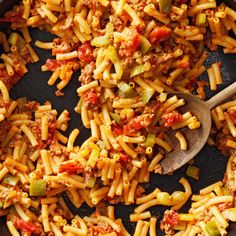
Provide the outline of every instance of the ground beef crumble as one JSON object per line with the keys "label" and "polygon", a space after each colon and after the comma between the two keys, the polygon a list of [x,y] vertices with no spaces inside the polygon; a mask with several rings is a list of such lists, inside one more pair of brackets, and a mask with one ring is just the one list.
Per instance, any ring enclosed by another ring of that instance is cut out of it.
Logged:
{"label": "ground beef crumble", "polygon": [[92,60],[89,64],[85,65],[85,66],[81,71],[81,75],[79,76],[79,80],[81,83],[82,84],[86,84],[92,81],[92,78],[93,72],[95,69],[95,62],[93,61]]}

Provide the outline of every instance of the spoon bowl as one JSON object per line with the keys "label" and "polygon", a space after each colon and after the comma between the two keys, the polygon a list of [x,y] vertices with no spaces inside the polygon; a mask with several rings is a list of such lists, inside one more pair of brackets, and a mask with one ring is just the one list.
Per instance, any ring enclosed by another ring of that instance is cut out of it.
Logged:
{"label": "spoon bowl", "polygon": [[211,126],[211,115],[210,110],[205,102],[201,100],[197,97],[193,95],[189,94],[174,92],[169,95],[175,95],[179,98],[185,99],[185,105],[180,108],[181,113],[184,113],[188,111],[197,116],[198,119],[201,124],[200,128],[192,130],[191,131],[188,127],[181,129],[181,132],[187,140],[188,148],[187,150],[181,150],[179,142],[175,136],[175,133],[179,130],[171,130],[167,132],[168,137],[174,148],[170,153],[166,153],[165,157],[161,163],[163,170],[163,174],[166,174],[172,172],[185,164],[189,161],[202,149],[206,142],[210,132]]}
{"label": "spoon bowl", "polygon": [[175,136],[176,130],[172,130],[168,131],[168,137],[167,137],[172,144],[173,150],[165,155],[165,157],[160,163],[163,170],[163,174],[167,174],[172,172],[178,169],[191,160],[196,156],[198,152],[202,149],[206,142],[209,136],[211,128],[211,109],[232,97],[236,94],[236,82],[235,82],[229,86],[213,97],[209,100],[205,102],[193,95],[186,93],[176,92],[170,93],[171,96],[175,95],[179,98],[183,98],[185,101],[185,105],[180,108],[180,111],[183,113],[189,111],[198,118],[201,124],[200,128],[192,130],[186,127],[187,128],[180,129],[186,139],[188,146],[188,150],[181,150],[179,142]]}

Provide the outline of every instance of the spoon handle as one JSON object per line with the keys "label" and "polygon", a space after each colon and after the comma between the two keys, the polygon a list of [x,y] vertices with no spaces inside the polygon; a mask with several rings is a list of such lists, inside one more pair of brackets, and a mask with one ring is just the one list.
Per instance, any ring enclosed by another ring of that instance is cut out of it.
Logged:
{"label": "spoon handle", "polygon": [[234,83],[230,85],[214,96],[207,101],[206,102],[207,105],[209,109],[211,109],[218,105],[227,100],[235,95],[236,95],[236,82],[234,82]]}

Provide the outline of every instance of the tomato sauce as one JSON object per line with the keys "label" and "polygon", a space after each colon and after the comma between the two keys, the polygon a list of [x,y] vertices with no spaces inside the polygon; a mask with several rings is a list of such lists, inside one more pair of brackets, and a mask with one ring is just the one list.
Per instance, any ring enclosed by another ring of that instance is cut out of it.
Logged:
{"label": "tomato sauce", "polygon": [[89,42],[87,42],[83,44],[78,47],[78,56],[81,61],[85,63],[90,63],[92,61],[93,57],[93,50]]}
{"label": "tomato sauce", "polygon": [[161,27],[158,26],[154,28],[151,32],[149,36],[149,40],[152,44],[155,43],[159,43],[165,41],[169,39],[171,35],[171,29],[169,29],[169,28],[165,26],[161,26]]}
{"label": "tomato sauce", "polygon": [[165,127],[170,127],[175,123],[180,122],[182,120],[182,116],[179,112],[175,111],[167,113],[164,113],[162,116],[163,121],[164,119],[165,125],[164,123]]}
{"label": "tomato sauce", "polygon": [[19,218],[15,218],[14,221],[14,225],[16,228],[21,230],[27,233],[39,234],[40,232],[40,231],[37,225],[33,223],[28,221],[28,222],[25,221]]}

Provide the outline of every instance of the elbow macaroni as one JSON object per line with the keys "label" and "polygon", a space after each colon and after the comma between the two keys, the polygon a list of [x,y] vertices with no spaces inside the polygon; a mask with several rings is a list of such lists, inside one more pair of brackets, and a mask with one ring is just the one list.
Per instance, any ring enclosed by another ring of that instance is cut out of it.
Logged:
{"label": "elbow macaroni", "polygon": [[[180,182],[186,191],[170,195],[156,188],[153,192],[143,196],[140,183],[149,182],[150,172],[161,173],[160,160],[174,148],[166,137],[166,130],[170,128],[174,130],[186,127],[190,129],[199,128],[200,124],[195,115],[188,112],[181,115],[177,110],[186,102],[176,96],[167,97],[166,92],[176,91],[192,92],[194,80],[207,70],[211,90],[216,90],[222,79],[219,61],[207,68],[202,64],[208,56],[202,45],[209,25],[210,35],[208,45],[212,49],[223,46],[225,53],[235,53],[236,40],[227,34],[229,30],[236,32],[235,20],[236,12],[223,4],[217,7],[215,1],[191,1],[190,6],[184,4],[171,6],[169,14],[162,13],[159,5],[146,2],[140,15],[132,1],[121,0],[113,3],[106,0],[97,0],[95,9],[81,1],[40,0],[34,5],[32,1],[22,0],[22,15],[17,22],[12,22],[12,28],[17,29],[19,33],[12,32],[8,39],[4,33],[0,33],[0,41],[4,51],[0,68],[6,80],[0,81],[1,99],[3,106],[0,111],[0,122],[7,122],[8,126],[3,134],[4,138],[1,142],[0,190],[8,194],[4,201],[2,214],[8,214],[7,225],[12,235],[25,234],[20,225],[30,223],[36,235],[39,230],[57,235],[87,235],[91,226],[97,234],[101,225],[105,235],[129,235],[121,220],[115,218],[114,209],[110,206],[102,213],[96,212],[88,217],[73,216],[59,194],[65,191],[71,198],[73,203],[79,207],[85,202],[91,207],[97,207],[105,200],[122,202],[127,205],[136,203],[135,213],[130,216],[131,221],[137,222],[134,235],[156,235],[156,218],[152,217],[148,208],[157,205],[171,206],[172,210],[179,210],[193,193],[187,179],[180,178]],[[56,95],[63,96],[62,89],[67,86],[75,71],[81,68],[80,87],[76,90],[81,99],[76,108],[81,115],[84,127],[91,129],[91,137],[80,146],[73,145],[79,133],[79,129],[74,129],[67,139],[63,132],[68,128],[69,113],[66,109],[58,116],[49,103],[41,106],[24,101],[12,101],[7,90],[27,71],[26,64],[36,62],[40,59],[30,44],[31,40],[27,26],[39,27],[45,29],[59,37],[51,42],[36,41],[35,45],[42,49],[51,50],[56,59],[48,59],[42,67],[42,71],[53,71],[47,83],[52,86],[58,82]],[[228,224],[227,213],[219,208],[219,204],[232,202],[232,197],[225,192],[222,182],[201,190],[188,214],[180,214],[177,229],[185,235],[195,235],[205,233],[205,223],[196,217],[201,214],[206,214],[215,224],[221,235],[225,234]],[[236,104],[233,100],[212,110],[212,116],[218,130],[223,128],[227,135],[226,146],[232,150],[236,149],[235,108]],[[227,184],[231,187],[236,178],[232,168],[233,158],[231,158],[226,173],[230,180]],[[187,150],[187,143],[181,131],[177,131],[176,136],[183,150]],[[174,45],[166,52],[153,49],[158,45],[167,46],[170,37]],[[103,31],[103,16],[107,7],[114,8],[106,13],[110,16]],[[160,41],[154,36],[160,29],[168,36]],[[125,17],[125,24],[118,30],[115,20]],[[35,197],[32,182],[41,183],[36,189],[39,195]],[[30,206],[38,208],[40,213],[38,218],[31,211]],[[204,97],[202,86],[198,85],[198,95]],[[9,207],[14,207],[17,214],[8,211]],[[23,50],[28,62],[20,55]],[[20,190],[13,189],[14,185],[20,185]],[[189,17],[197,19],[190,24]]]}

